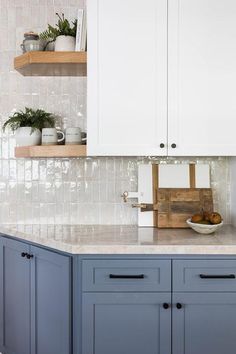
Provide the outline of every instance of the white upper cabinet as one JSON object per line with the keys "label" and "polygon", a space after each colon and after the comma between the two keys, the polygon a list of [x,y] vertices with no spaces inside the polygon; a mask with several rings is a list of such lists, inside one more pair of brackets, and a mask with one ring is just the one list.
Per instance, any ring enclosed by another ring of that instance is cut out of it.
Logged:
{"label": "white upper cabinet", "polygon": [[[121,155],[125,156],[140,155],[167,155],[167,0],[88,0],[88,147],[88,155]],[[160,144],[165,144],[161,149]]]}
{"label": "white upper cabinet", "polygon": [[236,155],[236,0],[88,0],[88,155],[112,155],[136,155],[204,156]]}
{"label": "white upper cabinet", "polygon": [[[168,8],[169,36],[169,53],[168,113],[169,155],[182,156],[191,155],[199,156],[236,155],[236,20],[236,0],[169,0]],[[176,149],[171,148],[172,143],[176,143]]]}

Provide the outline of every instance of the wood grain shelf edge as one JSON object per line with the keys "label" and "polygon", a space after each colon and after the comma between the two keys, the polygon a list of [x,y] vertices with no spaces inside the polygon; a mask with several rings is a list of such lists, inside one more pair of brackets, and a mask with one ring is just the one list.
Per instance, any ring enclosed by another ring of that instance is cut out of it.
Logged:
{"label": "wood grain shelf edge", "polygon": [[16,147],[15,150],[15,157],[18,158],[40,158],[38,157],[46,158],[50,158],[57,157],[61,158],[74,157],[86,157],[87,155],[87,149],[86,145],[49,145],[47,146],[30,146]]}
{"label": "wood grain shelf edge", "polygon": [[28,52],[24,54],[14,58],[14,68],[17,70],[26,66],[33,64],[86,64],[87,62],[87,52],[52,52],[37,51],[33,52]]}

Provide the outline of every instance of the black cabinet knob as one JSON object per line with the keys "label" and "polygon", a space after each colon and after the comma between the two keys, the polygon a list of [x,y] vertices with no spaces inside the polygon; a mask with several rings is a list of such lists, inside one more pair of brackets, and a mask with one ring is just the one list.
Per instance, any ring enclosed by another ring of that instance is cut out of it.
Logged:
{"label": "black cabinet knob", "polygon": [[171,148],[175,149],[177,146],[174,142],[172,145],[171,143]]}
{"label": "black cabinet knob", "polygon": [[163,144],[162,142],[160,145],[160,148],[164,148],[165,146],[164,142]]}
{"label": "black cabinet knob", "polygon": [[177,309],[182,309],[182,304],[181,303],[177,303],[176,306]]}
{"label": "black cabinet knob", "polygon": [[29,259],[33,258],[33,255],[27,254],[27,259]]}
{"label": "black cabinet knob", "polygon": [[163,306],[164,309],[168,309],[169,308],[169,304],[168,303],[164,303]]}
{"label": "black cabinet knob", "polygon": [[23,257],[23,258],[27,256],[27,253],[23,252],[21,253],[21,257]]}

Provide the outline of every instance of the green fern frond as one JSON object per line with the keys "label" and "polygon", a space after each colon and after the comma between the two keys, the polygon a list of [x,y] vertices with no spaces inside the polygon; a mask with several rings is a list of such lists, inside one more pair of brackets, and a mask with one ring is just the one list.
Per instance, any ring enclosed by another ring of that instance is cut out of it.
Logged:
{"label": "green fern frond", "polygon": [[57,37],[61,35],[70,36],[76,37],[77,27],[77,20],[73,21],[71,25],[67,19],[65,19],[64,14],[60,15],[61,14],[57,13],[58,21],[54,28],[52,25],[48,24],[48,29],[44,31],[39,35],[41,39],[46,40],[50,40],[55,41]]}
{"label": "green fern frond", "polygon": [[53,115],[52,114],[40,109],[35,110],[31,108],[25,107],[25,111],[19,110],[21,111],[16,112],[4,123],[3,127],[3,131],[5,131],[6,127],[9,126],[9,127],[13,132],[17,130],[18,128],[23,127],[30,127],[32,128],[32,132],[36,130],[37,129],[41,130],[44,128],[50,127],[54,127],[55,125],[55,119]]}

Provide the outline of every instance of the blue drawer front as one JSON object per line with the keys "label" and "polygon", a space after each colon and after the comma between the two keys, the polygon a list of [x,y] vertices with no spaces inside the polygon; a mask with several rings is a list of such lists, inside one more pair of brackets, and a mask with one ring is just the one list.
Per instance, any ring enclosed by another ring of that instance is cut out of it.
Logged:
{"label": "blue drawer front", "polygon": [[236,260],[173,260],[173,291],[178,292],[216,292],[236,292]]}
{"label": "blue drawer front", "polygon": [[82,285],[83,291],[87,292],[104,291],[102,292],[111,291],[137,291],[141,292],[152,291],[161,291],[166,292],[171,291],[171,261],[167,260],[109,260],[84,260],[82,264],[83,281]]}

